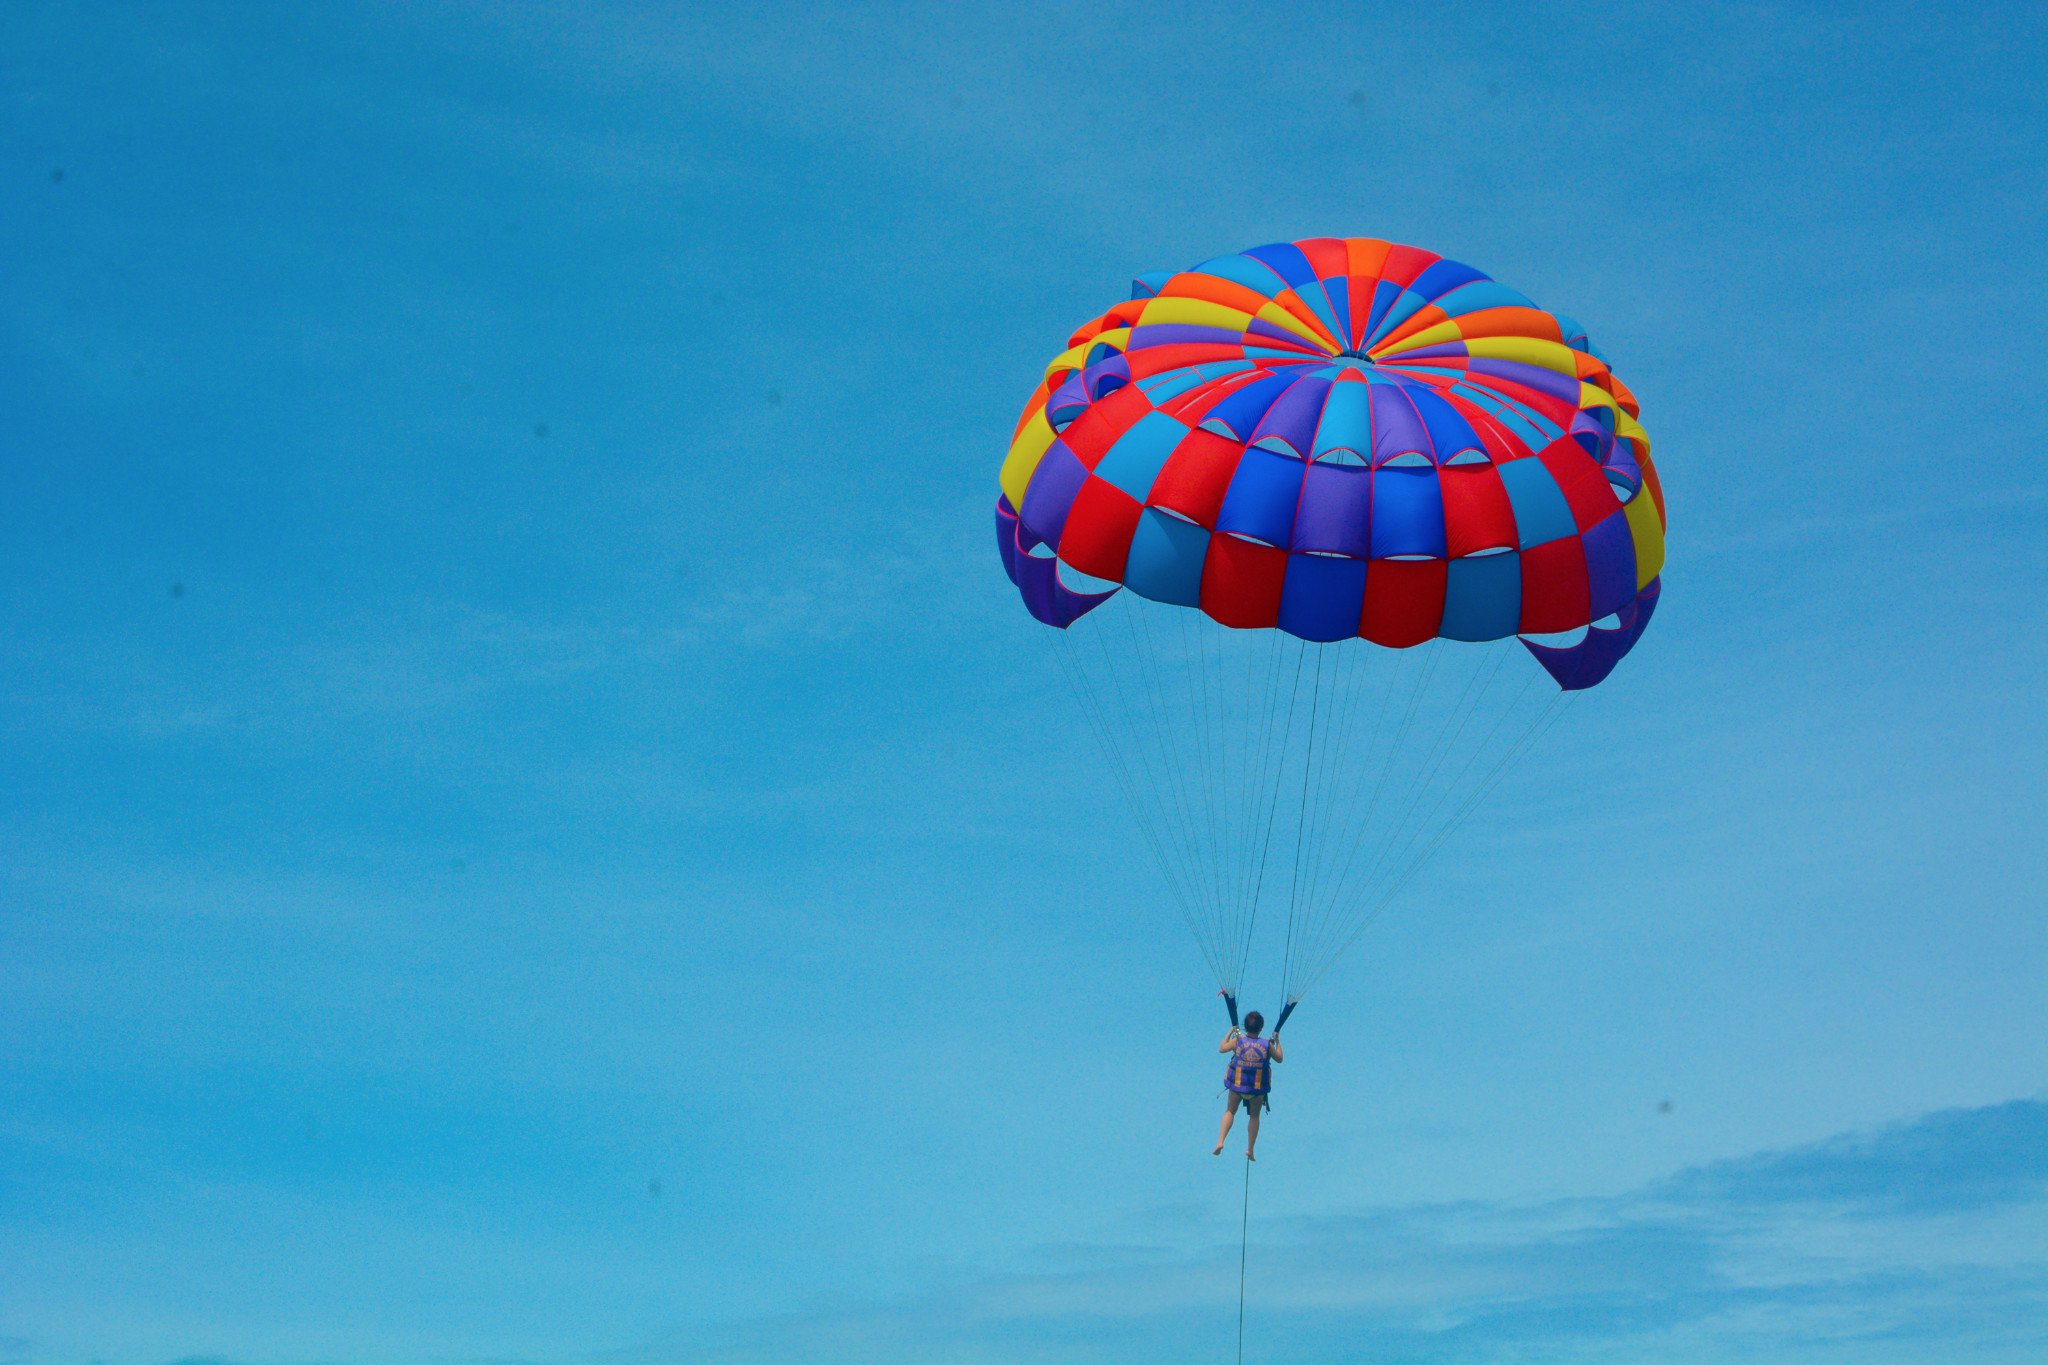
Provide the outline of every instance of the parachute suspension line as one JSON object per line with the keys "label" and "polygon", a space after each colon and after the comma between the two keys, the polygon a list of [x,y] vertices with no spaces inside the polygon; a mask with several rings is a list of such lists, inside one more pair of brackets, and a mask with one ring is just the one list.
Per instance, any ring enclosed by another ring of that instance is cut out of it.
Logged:
{"label": "parachute suspension line", "polygon": [[[1383,824],[1371,858],[1366,863],[1355,892],[1352,888],[1352,862],[1347,860],[1346,870],[1325,907],[1305,953],[1303,991],[1342,953],[1325,953],[1334,936],[1347,944],[1355,939],[1357,925],[1345,922],[1371,913],[1374,889],[1389,866],[1399,866],[1399,850],[1411,846],[1416,834],[1409,833],[1410,822],[1427,798],[1447,756],[1456,750],[1470,717],[1476,689],[1482,699],[1499,671],[1499,658],[1484,661],[1468,675],[1449,714],[1453,717],[1431,736],[1421,763],[1414,769],[1415,775],[1394,800],[1395,815]],[[1431,674],[1440,671],[1441,654],[1432,663]],[[1397,752],[1389,754],[1389,762],[1398,761]]]}
{"label": "parachute suspension line", "polygon": [[[1297,860],[1299,888],[1291,905],[1287,942],[1292,943],[1300,916],[1313,911],[1320,836],[1324,816],[1331,754],[1343,748],[1348,714],[1344,682],[1347,654],[1340,649],[1332,658],[1326,703],[1319,695],[1316,715],[1313,720],[1300,817]],[[1319,665],[1329,646],[1318,646]]]}
{"label": "parachute suspension line", "polygon": [[1488,673],[1483,663],[1468,676],[1444,725],[1433,737],[1423,759],[1399,804],[1399,813],[1392,822],[1364,876],[1363,888],[1371,888],[1383,868],[1399,865],[1389,861],[1396,856],[1395,850],[1407,848],[1409,823],[1425,801],[1444,762],[1462,736],[1472,714],[1475,685],[1483,698],[1505,655],[1504,651],[1495,651],[1493,672]]}
{"label": "parachute suspension line", "polygon": [[1270,668],[1262,671],[1262,664],[1271,664],[1271,642],[1235,632],[1218,632],[1215,644],[1223,669],[1241,653],[1245,674],[1243,688],[1226,685],[1222,704],[1242,712],[1240,771],[1232,813],[1233,837],[1226,874],[1231,921],[1239,951],[1239,972],[1249,949],[1256,921],[1254,882],[1257,868],[1258,838],[1264,811],[1263,794],[1272,734],[1277,722],[1277,694],[1271,689],[1254,686],[1262,677],[1271,682]]}
{"label": "parachute suspension line", "polygon": [[[1251,725],[1232,724],[1233,701],[1251,716],[1252,694],[1243,691],[1233,698],[1227,685],[1225,636],[1182,613],[1183,660],[1191,681],[1185,695],[1192,699],[1199,714],[1191,718],[1207,749],[1194,758],[1202,775],[1213,862],[1211,870],[1215,892],[1220,956],[1230,964],[1233,994],[1241,982],[1251,943],[1256,907],[1247,894],[1246,876],[1251,859],[1253,804],[1238,808],[1229,793],[1248,788],[1255,801],[1257,787],[1241,778],[1236,787],[1230,786],[1233,751],[1238,765],[1248,772]],[[1245,731],[1238,745],[1231,744],[1233,730]],[[1247,644],[1247,669],[1254,664]],[[1212,642],[1217,662],[1210,664]]]}
{"label": "parachute suspension line", "polygon": [[[1240,866],[1240,897],[1246,913],[1247,937],[1255,923],[1264,863],[1261,841],[1262,831],[1269,841],[1273,802],[1277,802],[1278,788],[1283,772],[1284,742],[1276,753],[1273,740],[1278,724],[1281,679],[1284,675],[1283,644],[1276,631],[1256,643],[1265,645],[1262,671],[1255,653],[1247,653],[1246,697],[1248,709],[1257,697],[1264,700],[1256,767],[1257,781],[1247,784],[1246,841]],[[1256,685],[1261,671],[1264,683]]]}
{"label": "parachute suspension line", "polygon": [[[1128,688],[1135,720],[1142,718],[1156,797],[1171,826],[1172,835],[1181,858],[1192,901],[1207,927],[1205,876],[1194,817],[1185,796],[1185,765],[1176,762],[1164,717],[1171,693],[1163,684],[1162,670],[1147,622],[1141,622],[1135,612],[1125,610],[1122,615],[1131,648],[1125,657],[1135,660],[1139,676],[1131,680],[1137,685]],[[1219,976],[1228,970],[1219,942],[1214,952]],[[1115,667],[1103,640],[1105,662]]]}
{"label": "parachute suspension line", "polygon": [[1238,1322],[1238,1365],[1243,1365],[1246,1267],[1248,1244],[1249,1175],[1253,1164],[1248,1155],[1245,1165],[1245,1177],[1243,1207],[1241,1218],[1240,1296]]}
{"label": "parachute suspension line", "polygon": [[[1304,951],[1301,990],[1306,990],[1341,952],[1327,952],[1334,937],[1349,945],[1366,918],[1388,899],[1374,891],[1398,877],[1406,851],[1414,846],[1427,826],[1409,827],[1431,792],[1436,778],[1463,736],[1477,699],[1483,699],[1498,675],[1506,653],[1495,650],[1493,659],[1482,658],[1467,676],[1445,723],[1430,736],[1422,761],[1413,770],[1414,775],[1395,798],[1393,818],[1383,824],[1355,892],[1351,888],[1351,861],[1323,911]],[[1446,653],[1439,649],[1412,704],[1418,705],[1429,678],[1440,671]],[[1389,763],[1398,761],[1398,750],[1389,754]]]}
{"label": "parachute suspension line", "polygon": [[1185,612],[1174,614],[1175,629],[1165,647],[1179,663],[1179,685],[1173,694],[1184,700],[1188,712],[1184,729],[1178,712],[1169,718],[1169,727],[1187,736],[1182,746],[1188,758],[1190,802],[1219,935],[1223,959],[1232,966],[1233,989],[1241,983],[1242,967],[1232,962],[1231,951],[1237,941],[1227,922],[1222,874],[1225,852],[1214,806],[1214,748],[1211,735],[1213,718],[1208,714],[1206,671],[1197,668],[1190,648]]}
{"label": "parachute suspension line", "polygon": [[1317,667],[1314,676],[1307,739],[1302,768],[1301,794],[1297,812],[1294,864],[1290,878],[1286,936],[1287,942],[1291,943],[1295,932],[1304,875],[1303,847],[1308,825],[1309,797],[1312,777],[1316,774],[1316,742],[1321,701],[1324,646],[1319,643],[1316,648]]}
{"label": "parachute suspension line", "polygon": [[1217,861],[1214,873],[1219,919],[1227,926],[1228,942],[1234,947],[1234,991],[1241,983],[1250,942],[1235,868],[1238,862],[1241,834],[1229,799],[1233,750],[1233,728],[1226,713],[1228,702],[1219,663],[1211,665],[1212,632],[1183,614],[1181,618],[1190,670],[1197,682],[1198,722],[1207,750],[1203,760],[1205,795]]}
{"label": "parachute suspension line", "polygon": [[[1243,710],[1244,743],[1236,789],[1235,815],[1239,841],[1233,850],[1232,896],[1238,924],[1249,924],[1252,913],[1250,899],[1255,867],[1257,817],[1261,808],[1267,750],[1273,720],[1275,697],[1270,686],[1257,686],[1263,676],[1269,684],[1273,641],[1246,639],[1244,647],[1242,680],[1231,674],[1225,691]],[[1226,658],[1226,639],[1216,641],[1219,659]]]}
{"label": "parachute suspension line", "polygon": [[1275,856],[1288,860],[1281,1019],[1390,904],[1562,715],[1571,698],[1559,692],[1531,718],[1530,698],[1543,674],[1511,670],[1521,651],[1432,641],[1419,649],[1384,652],[1350,641],[1330,646],[1270,630],[1219,630],[1191,613],[1155,622],[1153,614],[1177,609],[1125,596],[1058,635],[1060,666],[1176,905],[1227,998],[1239,997]]}
{"label": "parachute suspension line", "polygon": [[1201,785],[1211,861],[1210,870],[1219,940],[1219,954],[1229,965],[1233,997],[1241,986],[1250,940],[1250,929],[1234,869],[1241,864],[1238,846],[1241,834],[1232,820],[1227,787],[1231,728],[1223,711],[1228,700],[1220,694],[1222,680],[1209,663],[1209,636],[1215,633],[1183,612],[1178,615],[1182,645],[1181,658],[1188,684],[1184,693],[1194,713],[1189,718],[1199,746],[1194,758]]}
{"label": "parachute suspension line", "polygon": [[[1446,808],[1469,811],[1467,779],[1512,714],[1520,714],[1520,701],[1537,675],[1529,672],[1504,713],[1489,727],[1472,719],[1493,701],[1513,650],[1499,649],[1484,652],[1456,651],[1459,662],[1472,661],[1445,722],[1429,734],[1420,765],[1403,767],[1414,776],[1391,789],[1379,782],[1366,820],[1333,885],[1320,882],[1309,902],[1311,924],[1291,945],[1286,965],[1289,999],[1298,999],[1342,953],[1369,919],[1408,883],[1448,836],[1449,826],[1439,820]],[[1383,756],[1386,766],[1400,762],[1416,714],[1450,653],[1433,656],[1409,699],[1401,729]],[[1484,728],[1489,733],[1468,751],[1462,748],[1467,735]],[[1373,849],[1355,886],[1358,855],[1369,843]],[[1320,878],[1333,860],[1315,854],[1313,871]],[[1390,818],[1377,819],[1389,789],[1393,795]],[[1325,803],[1355,809],[1362,779],[1351,801]],[[1363,757],[1373,757],[1381,719]],[[1443,784],[1438,780],[1453,768],[1456,774]]]}
{"label": "parachute suspension line", "polygon": [[[1119,601],[1059,634],[1055,656],[1188,928],[1226,996],[1237,996],[1247,963],[1279,821],[1279,804],[1295,753],[1293,740],[1304,680],[1311,682],[1309,753],[1324,751],[1318,719],[1332,690],[1320,653],[1316,679],[1306,678],[1305,644],[1269,631],[1215,632],[1184,616],[1176,627],[1150,621],[1152,604]],[[1298,849],[1291,898],[1298,901],[1304,876]],[[1293,670],[1286,668],[1288,643],[1296,644]],[[1231,677],[1241,663],[1242,687]]]}
{"label": "parachute suspension line", "polygon": [[[1223,985],[1225,968],[1197,914],[1197,893],[1188,881],[1192,870],[1174,856],[1173,836],[1159,783],[1150,771],[1151,757],[1143,742],[1148,732],[1135,723],[1121,672],[1115,668],[1106,639],[1096,638],[1103,655],[1109,682],[1113,684],[1123,725],[1113,725],[1105,712],[1101,717],[1101,735],[1106,749],[1121,756],[1122,748],[1117,734],[1129,735],[1143,768],[1125,762],[1127,797],[1152,848],[1156,859],[1206,960]],[[1076,656],[1075,663],[1077,676],[1086,684],[1091,672]],[[1139,774],[1145,776],[1147,788],[1140,787]],[[1148,789],[1153,801],[1145,801]]]}
{"label": "parachute suspension line", "polygon": [[[1430,828],[1437,814],[1459,789],[1464,778],[1515,710],[1516,706],[1527,693],[1539,675],[1532,670],[1526,673],[1523,683],[1482,741],[1474,747],[1455,777],[1448,783],[1427,812],[1417,823],[1416,827],[1394,857],[1391,866],[1402,867],[1402,860]],[[1448,756],[1470,720],[1471,711],[1463,710],[1461,700],[1461,717],[1458,728],[1458,735],[1453,737],[1451,745],[1444,749],[1443,756]],[[1500,651],[1499,659],[1481,692],[1483,698],[1500,672],[1500,662],[1506,659],[1507,651]],[[1441,767],[1442,755],[1437,759],[1437,765]],[[1538,715],[1532,726],[1542,717]]]}
{"label": "parachute suspension line", "polygon": [[[1210,899],[1205,893],[1205,861],[1201,855],[1201,840],[1187,792],[1187,764],[1178,762],[1168,723],[1168,704],[1174,692],[1165,686],[1164,671],[1146,614],[1128,609],[1122,613],[1131,643],[1131,656],[1139,662],[1145,685],[1135,689],[1135,712],[1145,721],[1160,796],[1174,822],[1191,889],[1198,906]],[[1218,943],[1218,962],[1226,961]]]}
{"label": "parachute suspension line", "polygon": [[[1276,678],[1277,641],[1262,635],[1217,632],[1213,641],[1218,657],[1218,676],[1225,679],[1222,703],[1240,718],[1231,727],[1241,736],[1235,785],[1225,794],[1233,815],[1235,836],[1231,853],[1230,878],[1234,920],[1247,953],[1256,919],[1254,892],[1255,857],[1271,735],[1275,724],[1277,703]],[[1241,675],[1230,665],[1241,662]]]}
{"label": "parachute suspension line", "polygon": [[1561,691],[1553,696],[1486,772],[1437,833],[1431,842],[1343,936],[1309,981],[1310,986],[1407,885],[1441,845],[1446,842],[1483,801],[1542,740],[1570,708],[1578,693]]}
{"label": "parachute suspension line", "polygon": [[[1333,693],[1337,732],[1325,741],[1323,769],[1315,800],[1317,816],[1307,859],[1312,880],[1305,901],[1308,911],[1299,925],[1291,924],[1283,958],[1283,1019],[1295,996],[1287,987],[1302,943],[1317,914],[1322,886],[1328,871],[1326,849],[1335,832],[1337,812],[1346,805],[1354,806],[1388,709],[1391,688],[1373,687],[1376,698],[1372,733],[1362,754],[1353,762],[1353,740],[1363,706],[1358,705],[1359,675],[1372,673],[1369,662],[1375,656],[1356,647],[1339,652],[1339,678]],[[1332,786],[1341,791],[1349,775],[1353,798],[1347,804],[1330,799]],[[1396,653],[1393,668],[1397,679],[1401,656]]]}
{"label": "parachute suspension line", "polygon": [[[1209,677],[1206,667],[1197,667],[1185,613],[1177,615],[1179,650],[1186,689],[1180,694],[1190,699],[1193,746],[1193,765],[1202,798],[1209,858],[1210,881],[1215,900],[1221,943],[1227,945],[1237,941],[1224,924],[1227,918],[1220,872],[1227,856],[1228,832],[1219,822],[1216,807],[1216,770],[1219,757],[1209,697]],[[1233,995],[1241,983],[1242,965],[1232,964],[1230,989]]]}
{"label": "parachute suspension line", "polygon": [[[1409,721],[1397,736],[1397,745],[1388,753],[1388,765],[1404,767],[1409,777],[1387,789],[1388,802],[1382,809],[1370,857],[1362,867],[1361,889],[1371,886],[1389,846],[1396,840],[1433,773],[1432,761],[1452,724],[1448,720],[1435,729],[1424,723],[1419,736],[1412,719],[1422,713],[1425,697],[1437,691],[1436,683],[1452,653],[1439,642],[1435,644],[1410,705]],[[1412,737],[1426,739],[1423,755],[1419,762],[1404,763],[1402,757]],[[1349,901],[1350,876],[1357,863],[1347,864],[1346,877],[1333,904],[1342,905]],[[1450,714],[1455,717],[1470,700],[1470,676]]]}
{"label": "parachute suspension line", "polygon": [[[1338,894],[1332,897],[1331,906],[1339,902],[1350,875],[1351,869],[1375,824],[1376,815],[1421,697],[1426,691],[1440,653],[1433,642],[1423,647],[1422,664],[1412,676],[1411,689],[1401,710],[1401,717],[1379,764],[1371,796],[1346,856],[1344,867],[1337,879]],[[1283,966],[1283,996],[1290,1000],[1299,998],[1306,987],[1294,985],[1296,971],[1306,971],[1307,962],[1297,969],[1293,951]],[[1401,678],[1407,664],[1406,651],[1396,657],[1393,675],[1387,694],[1390,701],[1400,690]],[[1372,766],[1369,761],[1359,769],[1361,787],[1365,772]],[[1313,940],[1321,931],[1316,926],[1305,938]]]}
{"label": "parachute suspension line", "polygon": [[[1215,860],[1202,857],[1203,832],[1197,828],[1197,813],[1189,796],[1190,777],[1170,728],[1168,707],[1175,691],[1165,686],[1164,665],[1151,629],[1150,613],[1131,605],[1122,612],[1131,647],[1129,657],[1136,660],[1143,676],[1135,689],[1134,717],[1145,722],[1140,732],[1147,738],[1155,793],[1171,824],[1171,833],[1182,859],[1192,900],[1200,913],[1200,933],[1207,944],[1221,987],[1235,993],[1230,952],[1222,937],[1222,926],[1213,909],[1217,899]],[[1115,669],[1106,639],[1102,642],[1105,666]]]}
{"label": "parachute suspension line", "polygon": [[1338,958],[1402,890],[1433,854],[1456,830],[1464,820],[1508,774],[1529,749],[1533,749],[1569,708],[1574,694],[1562,693],[1547,704],[1536,720],[1498,760],[1425,851],[1410,865],[1402,879],[1390,886],[1384,895],[1365,913],[1336,946],[1324,966]]}
{"label": "parachute suspension line", "polygon": [[1288,711],[1275,764],[1271,799],[1267,804],[1256,879],[1251,899],[1254,918],[1262,891],[1265,869],[1270,849],[1274,822],[1279,798],[1281,781],[1285,773],[1285,758],[1290,742],[1306,652],[1305,641],[1297,653],[1293,682],[1288,691]]}
{"label": "parachute suspension line", "polygon": [[[1315,769],[1315,797],[1304,814],[1309,829],[1309,849],[1303,869],[1303,912],[1287,934],[1286,954],[1292,954],[1301,929],[1315,913],[1318,887],[1323,879],[1323,849],[1329,828],[1331,785],[1339,777],[1341,756],[1348,755],[1358,712],[1348,675],[1356,672],[1356,649],[1339,649],[1323,726],[1323,745]],[[1282,1000],[1281,1018],[1286,1017],[1286,1001]],[[1282,979],[1282,998],[1286,993],[1286,980]]]}
{"label": "parachute suspension line", "polygon": [[[1326,735],[1318,775],[1309,851],[1307,855],[1307,892],[1304,898],[1305,920],[1315,917],[1327,870],[1327,849],[1339,806],[1332,798],[1334,788],[1341,787],[1345,763],[1351,755],[1362,708],[1358,694],[1358,675],[1365,670],[1366,651],[1355,647],[1340,650],[1337,656],[1337,681],[1331,693],[1334,724],[1324,726]],[[1285,964],[1291,963],[1298,934],[1290,933],[1283,962],[1283,997],[1285,993]]]}
{"label": "parachute suspension line", "polygon": [[1174,863],[1168,855],[1154,821],[1154,812],[1140,797],[1135,776],[1086,669],[1075,655],[1081,647],[1068,631],[1061,631],[1055,653],[1068,683],[1096,735],[1099,746],[1109,760],[1111,770],[1181,913],[1213,971],[1221,978],[1222,971],[1196,921],[1193,909]]}
{"label": "parachute suspension line", "polygon": [[1450,837],[1469,815],[1508,774],[1527,752],[1533,749],[1570,708],[1579,693],[1559,691],[1546,705],[1536,718],[1496,761],[1483,777],[1478,785],[1441,828],[1433,843],[1418,856],[1401,881],[1392,886],[1383,900],[1389,900],[1399,892],[1442,843]]}
{"label": "parachute suspension line", "polygon": [[[1398,870],[1386,895],[1381,896],[1382,904],[1394,891],[1394,887],[1404,886],[1427,857],[1441,843],[1441,839],[1430,840],[1413,860],[1407,861],[1417,843],[1425,840],[1444,805],[1454,800],[1468,774],[1512,715],[1539,675],[1530,669],[1525,675],[1522,683],[1485,736],[1470,752],[1456,775],[1443,789],[1389,862],[1390,867]],[[1481,691],[1482,700],[1488,693],[1511,652],[1502,649]],[[1471,711],[1462,711],[1457,735],[1437,760],[1438,768],[1454,747],[1470,719]],[[1524,737],[1542,717],[1539,713],[1524,730]],[[1453,812],[1466,807],[1453,804]]]}
{"label": "parachute suspension line", "polygon": [[[1218,759],[1215,768],[1212,820],[1221,832],[1217,878],[1220,913],[1226,917],[1231,941],[1236,947],[1235,970],[1240,985],[1250,947],[1252,920],[1244,890],[1250,843],[1249,775],[1252,745],[1252,697],[1248,691],[1232,688],[1228,670],[1229,654],[1223,634],[1185,615],[1187,634],[1196,647],[1206,721],[1215,734]],[[1252,667],[1252,646],[1246,643],[1247,671]],[[1246,720],[1235,720],[1240,709]]]}

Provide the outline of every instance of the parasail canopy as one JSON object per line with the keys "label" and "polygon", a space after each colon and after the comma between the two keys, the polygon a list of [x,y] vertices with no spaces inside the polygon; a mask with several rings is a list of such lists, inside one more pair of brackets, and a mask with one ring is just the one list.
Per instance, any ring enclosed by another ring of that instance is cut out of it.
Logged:
{"label": "parasail canopy", "polygon": [[[1004,565],[1033,616],[1061,630],[1062,662],[1168,883],[1227,994],[1236,995],[1261,903],[1285,901],[1283,986],[1291,1002],[1322,972],[1555,719],[1564,696],[1599,684],[1637,641],[1655,609],[1664,554],[1665,507],[1636,400],[1580,326],[1458,262],[1381,240],[1324,238],[1271,245],[1134,281],[1130,297],[1074,333],[1027,404],[1001,471],[996,530]],[[1531,693],[1535,672],[1485,643],[1519,638],[1557,686]],[[1094,629],[1077,623],[1123,590],[1136,599]]]}

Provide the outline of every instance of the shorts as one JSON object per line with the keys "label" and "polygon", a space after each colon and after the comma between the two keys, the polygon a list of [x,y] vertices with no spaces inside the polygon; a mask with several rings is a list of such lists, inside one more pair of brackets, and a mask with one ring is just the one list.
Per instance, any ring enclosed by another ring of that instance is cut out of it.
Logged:
{"label": "shorts", "polygon": [[1236,1113],[1242,1101],[1248,1115],[1256,1114],[1267,1107],[1268,1096],[1263,1094],[1243,1094],[1233,1091],[1229,1091],[1226,1109],[1226,1113]]}

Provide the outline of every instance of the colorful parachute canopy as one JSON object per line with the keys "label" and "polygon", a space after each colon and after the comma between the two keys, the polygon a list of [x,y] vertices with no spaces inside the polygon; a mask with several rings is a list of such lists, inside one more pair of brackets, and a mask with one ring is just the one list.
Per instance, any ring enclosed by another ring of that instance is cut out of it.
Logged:
{"label": "colorful parachute canopy", "polygon": [[[1467,266],[1415,248],[1369,239],[1320,239],[1276,244],[1134,281],[1131,297],[1075,333],[1026,407],[1002,470],[997,520],[1004,563],[1034,617],[1063,629],[1123,586],[1151,601],[1196,608],[1228,627],[1278,629],[1306,641],[1364,640],[1400,649],[1435,638],[1474,642],[1593,629],[1565,648],[1524,641],[1564,690],[1595,686],[1638,639],[1656,604],[1667,518],[1636,401],[1580,327]],[[1079,592],[1060,581],[1058,565],[1108,583],[1107,592]]]}
{"label": "colorful parachute canopy", "polygon": [[[1032,615],[1058,629],[1053,651],[1141,834],[1227,998],[1237,995],[1268,908],[1283,922],[1277,943],[1283,1001],[1298,1001],[1563,715],[1573,697],[1601,682],[1641,636],[1658,602],[1666,512],[1635,401],[1581,327],[1459,263],[1384,241],[1318,239],[1269,246],[1133,282],[1132,297],[1075,333],[1028,404],[1003,467],[996,520],[1003,563]],[[1550,690],[1509,640],[1516,635],[1558,685]]]}

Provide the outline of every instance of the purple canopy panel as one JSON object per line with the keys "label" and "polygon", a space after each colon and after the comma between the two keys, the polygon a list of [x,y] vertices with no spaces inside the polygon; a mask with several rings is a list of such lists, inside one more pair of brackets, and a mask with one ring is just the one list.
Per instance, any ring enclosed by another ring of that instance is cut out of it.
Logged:
{"label": "purple canopy panel", "polygon": [[1243,347],[1245,334],[1239,330],[1189,324],[1156,324],[1139,326],[1133,329],[1129,345],[1134,351],[1160,346],[1184,344],[1205,344]]}
{"label": "purple canopy panel", "polygon": [[1030,551],[1043,542],[1026,527],[1012,509],[1006,496],[1000,496],[995,514],[999,549],[1005,568],[1030,613],[1042,623],[1063,629],[1117,592],[1115,588],[1100,594],[1075,594],[1058,581],[1056,559],[1032,557]]}
{"label": "purple canopy panel", "polygon": [[1468,373],[1496,378],[1543,393],[1576,407],[1580,396],[1580,382],[1576,377],[1563,375],[1543,367],[1519,362],[1488,358],[1473,358],[1467,366]]}
{"label": "purple canopy panel", "polygon": [[1331,380],[1311,375],[1299,379],[1274,402],[1257,425],[1248,443],[1255,445],[1269,437],[1276,438],[1285,443],[1298,458],[1306,459],[1313,448],[1315,434],[1331,384]]}
{"label": "purple canopy panel", "polygon": [[1007,576],[1014,585],[1019,585],[1019,575],[1015,564],[1016,548],[1015,527],[1018,519],[1005,494],[1000,495],[995,513],[999,555]]}
{"label": "purple canopy panel", "polygon": [[1625,439],[1616,439],[1609,448],[1601,463],[1610,484],[1619,484],[1632,490],[1640,490],[1643,482],[1642,468],[1637,459],[1633,443]]}
{"label": "purple canopy panel", "polygon": [[1090,402],[1131,383],[1132,374],[1127,357],[1120,352],[1086,366],[1081,373],[1084,389]]}
{"label": "purple canopy panel", "polygon": [[1297,551],[1321,551],[1364,559],[1370,555],[1370,514],[1373,484],[1369,470],[1358,467],[1313,463],[1306,468],[1289,549]]}
{"label": "purple canopy panel", "polygon": [[1048,423],[1056,433],[1061,432],[1077,418],[1091,400],[1084,383],[1082,370],[1070,373],[1048,398],[1045,409]]}
{"label": "purple canopy panel", "polygon": [[1372,447],[1369,457],[1375,467],[1401,454],[1414,452],[1439,465],[1454,452],[1433,453],[1433,444],[1424,423],[1401,385],[1373,384],[1369,386],[1372,424]]}
{"label": "purple canopy panel", "polygon": [[1587,690],[1603,681],[1641,636],[1653,614],[1661,592],[1660,579],[1654,579],[1637,593],[1636,599],[1617,613],[1618,625],[1610,629],[1592,628],[1578,645],[1562,648],[1539,645],[1524,638],[1523,644],[1550,673],[1563,691]]}
{"label": "purple canopy panel", "polygon": [[1313,344],[1294,332],[1254,317],[1246,326],[1245,335],[1279,343],[1283,349],[1291,348],[1313,353]]}
{"label": "purple canopy panel", "polygon": [[1456,358],[1466,357],[1469,353],[1463,340],[1455,342],[1445,343],[1403,351],[1385,358],[1385,363],[1400,364],[1423,359]]}
{"label": "purple canopy panel", "polygon": [[1581,411],[1575,414],[1568,429],[1568,434],[1597,462],[1605,464],[1614,443],[1614,437],[1608,427],[1588,412]]}
{"label": "purple canopy panel", "polygon": [[1056,439],[1048,448],[1028,483],[1021,508],[1016,512],[1039,539],[1057,546],[1073,503],[1089,476],[1088,469],[1062,440]]}

